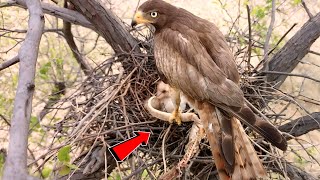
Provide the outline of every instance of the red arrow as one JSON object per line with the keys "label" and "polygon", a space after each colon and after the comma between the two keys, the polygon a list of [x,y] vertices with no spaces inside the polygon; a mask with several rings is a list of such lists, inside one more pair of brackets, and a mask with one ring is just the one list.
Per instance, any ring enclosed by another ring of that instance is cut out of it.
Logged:
{"label": "red arrow", "polygon": [[147,132],[135,131],[136,136],[133,137],[125,141],[119,143],[109,148],[109,150],[114,157],[117,161],[122,161],[129,155],[139,146],[142,144],[144,146],[146,146],[148,142],[150,136],[150,132]]}

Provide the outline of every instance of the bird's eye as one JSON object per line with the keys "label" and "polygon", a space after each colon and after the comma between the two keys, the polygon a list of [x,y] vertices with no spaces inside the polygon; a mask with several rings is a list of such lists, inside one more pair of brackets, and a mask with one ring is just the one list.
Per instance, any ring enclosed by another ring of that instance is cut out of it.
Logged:
{"label": "bird's eye", "polygon": [[162,93],[166,93],[166,90],[162,90]]}
{"label": "bird's eye", "polygon": [[154,11],[155,12],[151,12],[150,15],[152,18],[156,18],[158,15],[158,13]]}

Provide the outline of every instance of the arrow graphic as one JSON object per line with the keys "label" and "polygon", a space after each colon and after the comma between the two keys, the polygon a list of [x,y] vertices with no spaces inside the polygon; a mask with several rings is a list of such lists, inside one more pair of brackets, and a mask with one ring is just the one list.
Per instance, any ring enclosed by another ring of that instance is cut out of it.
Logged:
{"label": "arrow graphic", "polygon": [[150,136],[150,132],[146,132],[136,131],[133,132],[137,135],[125,141],[119,143],[109,148],[109,150],[114,157],[117,161],[122,161],[128,156],[138,147],[142,144],[142,146],[146,146],[148,142]]}

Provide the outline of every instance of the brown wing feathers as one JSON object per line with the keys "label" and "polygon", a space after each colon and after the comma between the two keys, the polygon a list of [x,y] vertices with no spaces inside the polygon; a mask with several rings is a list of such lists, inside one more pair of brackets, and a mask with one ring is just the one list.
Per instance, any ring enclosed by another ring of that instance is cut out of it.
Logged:
{"label": "brown wing feathers", "polygon": [[[156,27],[154,52],[157,66],[159,71],[165,78],[167,83],[172,87],[180,89],[183,93],[199,103],[198,108],[200,117],[203,121],[219,175],[221,179],[230,179],[229,173],[234,173],[232,179],[249,179],[265,175],[265,172],[250,142],[247,138],[243,129],[237,118],[253,129],[279,149],[286,150],[287,146],[286,140],[281,134],[273,125],[254,114],[252,110],[245,104],[243,93],[238,85],[239,81],[239,74],[232,54],[228,47],[223,35],[215,25],[190,13],[185,10],[177,8],[160,0],[149,0],[140,6],[139,10],[146,14],[147,21]],[[148,14],[152,11],[157,11],[159,16],[153,20]],[[138,20],[142,22],[141,18]]]}
{"label": "brown wing feathers", "polygon": [[[239,74],[235,64],[233,56],[222,34],[214,24],[208,22],[202,24],[207,24],[203,28],[199,30],[198,36],[202,45],[204,46],[211,58],[216,64],[224,73],[228,79],[232,80],[234,83],[239,84]],[[272,143],[272,144],[280,149],[285,151],[287,147],[287,144],[285,139],[280,133],[273,125],[254,114],[251,109],[246,106],[244,102],[240,107],[233,107],[229,106],[223,110],[230,112],[244,123],[253,129],[266,139]],[[244,98],[242,94],[236,98]],[[212,96],[216,96],[216,92],[213,92],[213,95],[209,93]],[[211,102],[216,105],[217,105],[217,102]],[[206,21],[205,19],[200,21]]]}
{"label": "brown wing feathers", "polygon": [[238,111],[237,112],[230,109],[227,110],[230,112],[248,126],[254,130],[262,136],[267,140],[273,145],[284,151],[287,149],[287,143],[285,137],[281,135],[280,131],[270,123],[258,116],[254,114],[250,108],[245,105],[243,105],[245,106]]}

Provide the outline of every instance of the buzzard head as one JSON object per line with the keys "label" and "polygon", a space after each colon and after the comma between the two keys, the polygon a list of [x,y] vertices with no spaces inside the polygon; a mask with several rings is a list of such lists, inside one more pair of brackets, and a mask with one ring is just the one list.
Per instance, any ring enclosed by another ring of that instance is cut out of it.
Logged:
{"label": "buzzard head", "polygon": [[168,23],[170,18],[168,18],[174,14],[171,13],[176,12],[177,8],[161,0],[148,0],[139,7],[133,18],[131,25],[133,27],[139,24],[150,24],[152,25],[158,30],[162,28]]}

